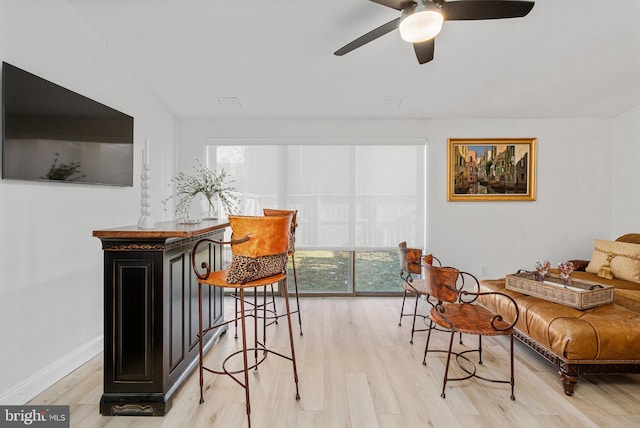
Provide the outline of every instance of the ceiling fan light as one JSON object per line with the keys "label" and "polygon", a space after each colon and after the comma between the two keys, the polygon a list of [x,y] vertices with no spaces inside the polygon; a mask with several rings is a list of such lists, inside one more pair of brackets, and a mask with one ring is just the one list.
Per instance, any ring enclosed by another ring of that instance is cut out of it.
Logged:
{"label": "ceiling fan light", "polygon": [[444,19],[437,6],[433,4],[431,5],[419,5],[408,11],[403,12],[399,25],[399,29],[402,39],[411,43],[420,43],[432,39],[441,31]]}

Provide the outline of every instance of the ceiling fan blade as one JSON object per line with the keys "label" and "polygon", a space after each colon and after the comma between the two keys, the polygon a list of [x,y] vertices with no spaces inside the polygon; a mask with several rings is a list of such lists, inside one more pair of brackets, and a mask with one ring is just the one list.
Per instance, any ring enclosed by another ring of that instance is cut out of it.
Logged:
{"label": "ceiling fan blade", "polygon": [[334,55],[341,56],[378,38],[392,31],[393,30],[397,29],[400,19],[401,18],[397,18],[371,31],[356,39],[334,52]]}
{"label": "ceiling fan blade", "polygon": [[434,58],[434,53],[435,43],[434,38],[425,42],[417,43],[413,43],[415,53],[419,63],[422,64],[426,63],[430,61]]}
{"label": "ceiling fan blade", "polygon": [[442,12],[444,19],[448,21],[457,20],[474,20],[497,19],[520,17],[526,16],[532,9],[534,5],[535,1],[487,0],[461,0],[443,3]]}
{"label": "ceiling fan blade", "polygon": [[369,0],[371,1],[397,10],[401,10],[413,4],[415,4],[415,1],[411,0]]}

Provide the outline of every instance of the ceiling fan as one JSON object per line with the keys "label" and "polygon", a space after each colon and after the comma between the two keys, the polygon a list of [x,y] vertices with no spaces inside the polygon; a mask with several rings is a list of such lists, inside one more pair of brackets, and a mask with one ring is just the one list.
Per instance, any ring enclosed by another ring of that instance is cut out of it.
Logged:
{"label": "ceiling fan", "polygon": [[461,0],[457,1],[435,0],[370,0],[370,1],[401,11],[401,16],[371,31],[356,39],[334,52],[336,56],[341,56],[352,51],[398,28],[404,41],[412,43],[419,63],[423,64],[432,60],[434,56],[434,38],[440,31],[444,21],[500,19],[526,16],[533,9],[534,1],[504,0]]}

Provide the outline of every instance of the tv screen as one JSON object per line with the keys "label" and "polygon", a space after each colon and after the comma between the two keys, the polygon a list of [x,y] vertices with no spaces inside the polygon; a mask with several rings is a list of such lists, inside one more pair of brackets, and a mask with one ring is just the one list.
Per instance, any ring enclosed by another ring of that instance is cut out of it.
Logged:
{"label": "tv screen", "polygon": [[133,117],[127,115],[9,64],[3,62],[2,73],[2,179],[50,181],[127,186],[133,186]]}

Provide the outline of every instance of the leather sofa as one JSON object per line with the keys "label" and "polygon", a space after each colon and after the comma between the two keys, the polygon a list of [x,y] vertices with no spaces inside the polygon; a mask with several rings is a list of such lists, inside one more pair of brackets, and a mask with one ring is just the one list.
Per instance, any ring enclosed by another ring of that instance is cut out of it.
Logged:
{"label": "leather sofa", "polygon": [[[579,375],[586,374],[619,373],[640,373],[640,282],[625,280],[617,278],[611,279],[601,278],[598,274],[581,271],[575,271],[571,276],[577,279],[585,279],[614,287],[614,302],[585,310],[580,310],[510,290],[505,288],[505,279],[479,281],[482,292],[500,292],[510,296],[516,301],[519,309],[519,317],[515,331],[515,337],[558,367],[561,381],[566,395],[573,395]],[[495,313],[501,314],[512,321],[514,314],[508,312],[509,305],[505,297],[499,295],[481,296],[479,303]],[[615,241],[640,244],[640,234],[626,234]],[[583,270],[589,261],[574,260],[577,268]]]}

